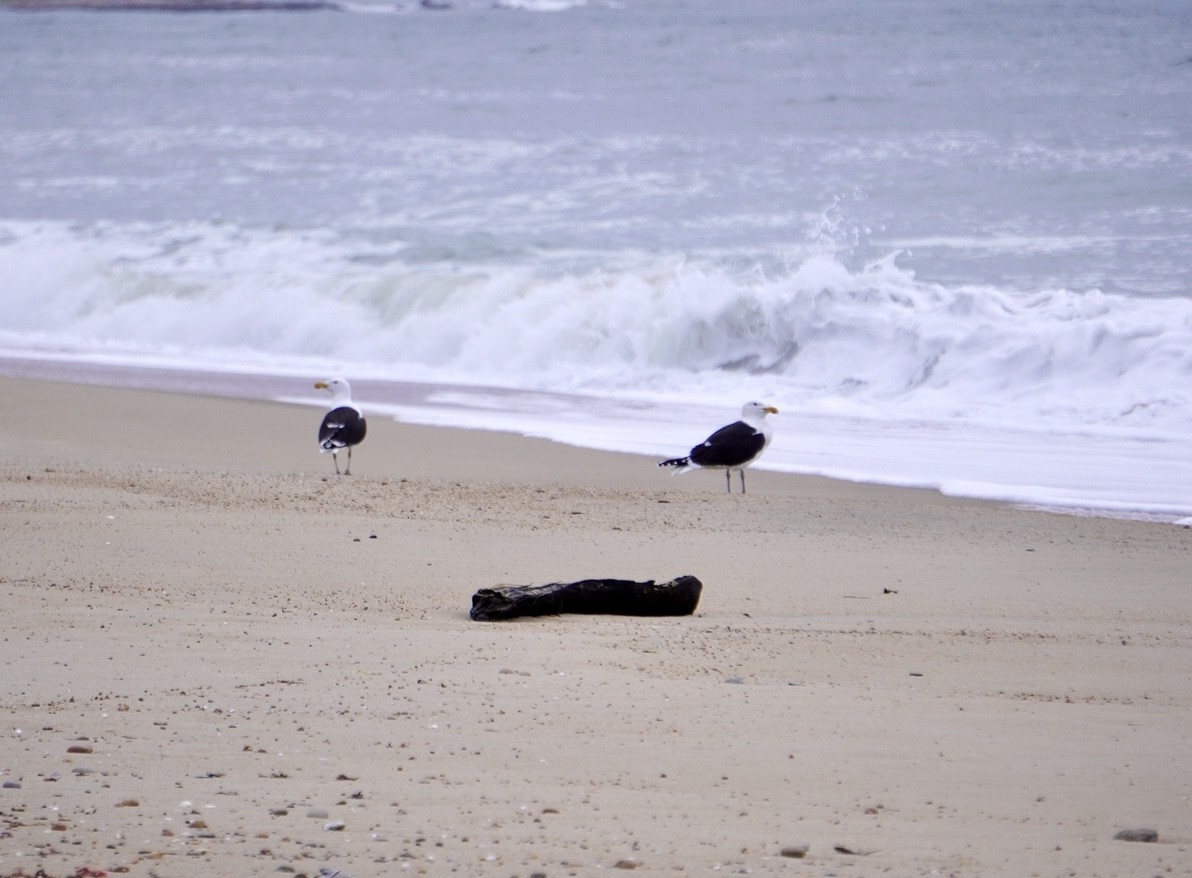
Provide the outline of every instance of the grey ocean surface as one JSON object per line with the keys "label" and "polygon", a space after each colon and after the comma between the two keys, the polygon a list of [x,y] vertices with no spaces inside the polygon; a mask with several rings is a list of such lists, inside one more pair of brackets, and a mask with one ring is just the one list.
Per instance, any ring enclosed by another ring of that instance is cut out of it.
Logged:
{"label": "grey ocean surface", "polygon": [[909,247],[920,278],[1028,289],[1051,286],[1132,294],[1188,295],[1192,160],[1192,7],[1178,0],[1121,3],[784,2],[773,0],[674,3],[637,1],[540,13],[464,4],[446,13],[345,14],[339,13],[213,15],[10,13],[2,17],[0,114],[7,171],[0,183],[5,216],[80,220],[220,220],[245,224],[335,225],[377,219],[468,249],[468,235],[491,238],[491,247],[730,248],[759,253],[822,235],[861,258]]}

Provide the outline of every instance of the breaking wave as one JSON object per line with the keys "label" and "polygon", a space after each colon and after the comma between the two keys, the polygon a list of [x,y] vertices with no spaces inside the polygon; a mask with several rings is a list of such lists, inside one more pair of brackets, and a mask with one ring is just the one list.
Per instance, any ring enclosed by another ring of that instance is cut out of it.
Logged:
{"label": "breaking wave", "polygon": [[351,374],[496,384],[527,389],[649,395],[668,393],[737,401],[743,393],[829,410],[907,417],[1079,426],[1127,427],[1167,433],[1192,432],[1192,302],[1182,299],[1120,297],[1091,290],[1055,289],[1030,293],[923,282],[899,263],[898,254],[858,265],[822,246],[781,255],[539,251],[480,237],[434,240],[393,229],[317,230],[253,229],[224,224],[7,223],[0,225],[0,345],[12,350],[163,358],[204,368],[216,363],[299,372],[343,371]]}

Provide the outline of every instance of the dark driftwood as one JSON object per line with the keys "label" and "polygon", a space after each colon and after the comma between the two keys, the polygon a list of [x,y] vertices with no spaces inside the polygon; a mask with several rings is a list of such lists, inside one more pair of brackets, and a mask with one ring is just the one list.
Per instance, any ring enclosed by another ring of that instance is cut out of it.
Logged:
{"label": "dark driftwood", "polygon": [[471,619],[481,621],[503,620],[522,616],[537,616],[567,613],[648,616],[671,616],[690,615],[696,610],[703,584],[695,576],[685,575],[660,585],[652,580],[644,582],[614,579],[590,579],[567,583],[552,583],[534,586],[504,586],[480,589],[472,597]]}

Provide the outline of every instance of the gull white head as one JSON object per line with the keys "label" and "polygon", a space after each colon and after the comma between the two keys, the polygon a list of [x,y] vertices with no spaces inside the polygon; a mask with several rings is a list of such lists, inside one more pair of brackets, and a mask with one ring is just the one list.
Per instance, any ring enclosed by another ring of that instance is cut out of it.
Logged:
{"label": "gull white head", "polygon": [[320,389],[329,391],[332,397],[333,404],[338,405],[342,405],[351,404],[351,389],[347,380],[341,377],[337,377],[321,381],[319,381],[314,384],[315,389]]}
{"label": "gull white head", "polygon": [[757,431],[763,438],[763,445],[754,456],[755,460],[769,445],[773,437],[773,428],[766,418],[767,414],[778,414],[778,409],[771,405],[755,401],[749,401],[742,407],[742,422]]}
{"label": "gull white head", "polygon": [[779,410],[776,407],[755,401],[745,403],[742,409],[742,419],[747,422],[754,423],[759,423],[763,421],[767,414],[777,414]]}

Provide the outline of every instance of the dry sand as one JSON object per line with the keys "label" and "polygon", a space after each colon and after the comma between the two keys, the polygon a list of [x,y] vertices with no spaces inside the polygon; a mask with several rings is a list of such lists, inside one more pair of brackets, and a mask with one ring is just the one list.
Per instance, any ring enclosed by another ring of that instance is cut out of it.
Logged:
{"label": "dry sand", "polygon": [[[645,874],[1129,876],[1192,875],[1192,530],[1171,525],[1063,516],[936,495],[753,472],[748,496],[726,496],[716,472],[671,477],[642,457],[589,452],[514,436],[410,427],[375,418],[346,478],[314,450],[318,410],[274,404],[0,379],[0,589],[4,607],[0,657],[0,875],[94,871],[150,876],[352,875],[589,876],[616,869]],[[670,619],[570,615],[496,623],[469,621],[470,595],[480,587],[607,576],[664,580],[689,572],[705,583],[697,615]],[[1114,840],[1118,829],[1155,828],[1157,844]]]}

